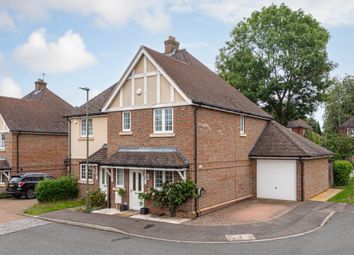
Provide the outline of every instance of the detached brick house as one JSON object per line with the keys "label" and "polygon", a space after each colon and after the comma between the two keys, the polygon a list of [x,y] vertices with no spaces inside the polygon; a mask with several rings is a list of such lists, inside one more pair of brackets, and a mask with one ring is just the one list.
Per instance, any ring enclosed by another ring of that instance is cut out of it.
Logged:
{"label": "detached brick house", "polygon": [[[179,49],[179,44],[172,36],[165,43],[165,52],[161,53],[144,46],[140,48],[120,80],[89,102],[89,129],[86,131],[85,104],[68,116],[70,128],[71,158],[71,170],[83,184],[88,174],[91,189],[99,188],[108,194],[110,207],[114,207],[118,204],[125,203],[133,210],[144,206],[154,210],[148,201],[139,201],[138,193],[153,187],[160,189],[163,183],[184,179],[191,179],[206,191],[202,196],[179,208],[179,212],[193,217],[250,198],[266,198],[303,201],[324,191],[329,188],[329,177],[328,160],[332,153],[273,121],[271,116],[265,112],[201,63],[184,49]],[[86,132],[90,134],[90,166],[87,172],[85,164],[85,142]],[[122,198],[117,193],[118,188],[123,188],[127,191]]]}
{"label": "detached brick house", "polygon": [[45,82],[39,80],[35,82],[35,89],[30,93],[21,99],[6,97],[0,97],[0,187],[4,187],[9,177],[18,173],[33,172],[43,172],[55,177],[66,175],[66,167],[64,162],[67,157],[68,145],[68,132],[67,123],[63,116],[74,109],[73,107],[48,89]]}
{"label": "detached brick house", "polygon": [[341,133],[345,134],[351,137],[354,137],[354,116],[351,116],[350,118],[341,125],[338,127],[338,131]]}

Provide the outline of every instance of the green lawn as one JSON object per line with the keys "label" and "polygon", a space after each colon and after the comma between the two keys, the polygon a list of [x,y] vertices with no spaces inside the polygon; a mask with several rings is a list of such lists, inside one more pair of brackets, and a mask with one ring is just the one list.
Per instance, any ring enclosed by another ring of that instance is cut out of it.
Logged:
{"label": "green lawn", "polygon": [[64,209],[78,207],[84,205],[84,201],[82,200],[67,200],[65,201],[50,202],[44,203],[39,203],[24,211],[24,213],[31,215],[38,215],[54,211],[62,210]]}
{"label": "green lawn", "polygon": [[342,191],[333,197],[328,200],[328,201],[332,202],[336,202],[349,203],[354,204],[354,178],[352,178],[347,186],[343,187],[343,191]]}

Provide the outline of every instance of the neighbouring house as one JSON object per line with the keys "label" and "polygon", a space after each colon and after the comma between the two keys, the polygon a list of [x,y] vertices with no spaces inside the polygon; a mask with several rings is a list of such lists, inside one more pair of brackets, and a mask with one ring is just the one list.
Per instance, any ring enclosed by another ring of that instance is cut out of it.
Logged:
{"label": "neighbouring house", "polygon": [[339,134],[340,133],[342,133],[347,135],[351,137],[354,137],[354,116],[351,116],[350,118],[338,127]]}
{"label": "neighbouring house", "polygon": [[305,136],[305,134],[306,130],[311,129],[312,129],[310,125],[308,125],[305,121],[301,119],[296,119],[298,120],[292,120],[287,123],[287,128],[291,129],[292,131],[297,133],[303,136]]}
{"label": "neighbouring house", "polygon": [[[86,178],[88,176],[90,189],[100,189],[108,195],[108,203],[111,208],[125,202],[131,209],[137,210],[144,206],[155,210],[149,201],[140,201],[137,194],[153,187],[159,190],[164,183],[178,180],[191,179],[205,191],[201,197],[187,203],[176,212],[193,217],[250,198],[266,198],[299,201],[304,201],[324,191],[329,188],[329,173],[328,162],[332,153],[273,121],[272,117],[209,69],[184,49],[179,49],[179,44],[174,37],[170,37],[165,42],[165,52],[161,53],[144,46],[139,49],[119,81],[89,101],[89,111],[88,130],[86,130],[85,105],[78,108],[67,116],[70,128],[70,151],[71,171],[79,179],[82,195],[84,195]],[[89,136],[89,170],[85,164],[87,131]],[[120,187],[126,190],[122,198],[117,191]]]}
{"label": "neighbouring house", "polygon": [[68,145],[68,130],[67,123],[63,116],[74,109],[72,106],[56,95],[47,88],[47,84],[42,80],[35,81],[35,90],[22,98],[0,97],[0,186],[4,187],[10,176],[21,173],[32,172],[43,172],[55,177],[67,174],[65,161],[67,157]]}

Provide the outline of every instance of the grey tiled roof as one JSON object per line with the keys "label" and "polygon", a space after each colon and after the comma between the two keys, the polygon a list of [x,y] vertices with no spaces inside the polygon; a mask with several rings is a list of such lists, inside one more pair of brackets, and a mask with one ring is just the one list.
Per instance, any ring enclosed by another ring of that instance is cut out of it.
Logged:
{"label": "grey tiled roof", "polygon": [[314,157],[331,156],[333,153],[322,147],[314,143],[300,135],[286,128],[280,124],[274,121],[269,121],[267,125],[256,143],[250,154],[250,157]]}
{"label": "grey tiled roof", "polygon": [[287,123],[287,127],[290,128],[297,128],[301,127],[299,128],[311,129],[311,126],[307,124],[304,120],[300,119],[296,120],[292,120]]}
{"label": "grey tiled roof", "polygon": [[187,168],[189,165],[188,161],[185,158],[176,148],[164,147],[155,148],[147,147],[142,147],[138,148],[122,148],[120,149],[108,159],[103,161],[102,165],[114,166],[129,167],[135,167],[158,168]]}
{"label": "grey tiled roof", "polygon": [[346,128],[350,127],[348,128],[354,127],[354,116],[351,116],[350,118],[341,125],[339,126],[342,127]]}
{"label": "grey tiled roof", "polygon": [[[92,163],[99,164],[105,160],[107,159],[107,144],[104,144],[101,148],[89,156],[89,163]],[[85,162],[85,160],[81,161],[84,162]]]}

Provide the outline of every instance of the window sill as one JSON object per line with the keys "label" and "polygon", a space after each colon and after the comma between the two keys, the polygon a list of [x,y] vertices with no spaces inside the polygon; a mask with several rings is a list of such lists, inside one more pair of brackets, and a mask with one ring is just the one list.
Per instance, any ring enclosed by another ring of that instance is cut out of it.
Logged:
{"label": "window sill", "polygon": [[[81,137],[77,139],[80,141],[86,141],[87,138],[85,137]],[[90,141],[94,140],[94,137],[89,137],[89,141]]]}
{"label": "window sill", "polygon": [[132,132],[130,131],[122,131],[124,132],[119,132],[119,135],[123,136],[127,136],[132,135]]}
{"label": "window sill", "polygon": [[[78,183],[82,184],[86,184],[86,180],[79,180]],[[93,185],[95,183],[91,180],[90,179],[88,184],[90,185]]]}
{"label": "window sill", "polygon": [[149,135],[151,136],[149,137],[175,137],[175,133],[153,133]]}
{"label": "window sill", "polygon": [[247,134],[243,133],[240,133],[240,137],[247,137]]}
{"label": "window sill", "polygon": [[5,148],[0,148],[0,151],[5,151]]}

